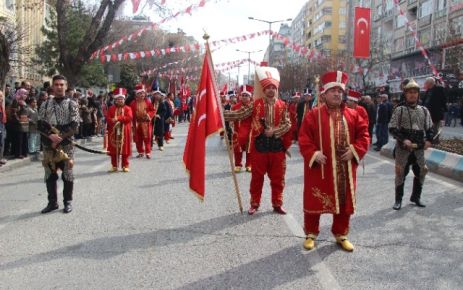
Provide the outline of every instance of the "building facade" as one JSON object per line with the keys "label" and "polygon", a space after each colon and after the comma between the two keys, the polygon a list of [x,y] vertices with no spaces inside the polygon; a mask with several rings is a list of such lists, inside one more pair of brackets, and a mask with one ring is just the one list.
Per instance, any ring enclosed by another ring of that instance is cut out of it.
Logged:
{"label": "building facade", "polygon": [[16,0],[15,9],[16,25],[22,36],[20,42],[21,51],[18,57],[19,61],[17,71],[17,81],[29,81],[35,85],[40,85],[49,78],[43,76],[40,72],[41,67],[33,62],[33,59],[36,58],[35,49],[42,44],[45,39],[41,29],[46,23],[46,18],[49,17],[51,6],[46,0],[38,0],[34,1],[22,0]]}
{"label": "building facade", "polygon": [[399,92],[400,83],[403,79],[413,77],[421,86],[425,79],[433,74],[431,67],[421,53],[419,45],[415,39],[413,34],[406,25],[407,20],[416,32],[420,43],[426,50],[433,65],[440,71],[445,71],[449,65],[445,62],[456,51],[463,49],[461,45],[446,47],[447,43],[454,39],[461,39],[463,32],[463,0],[400,0],[399,5],[407,19],[400,15],[394,0],[371,0],[372,16],[372,26],[371,43],[372,49],[379,46],[382,50],[382,55],[372,51],[372,57],[378,57],[378,63],[369,75],[370,81],[376,85],[389,84],[391,92]]}
{"label": "building facade", "polygon": [[309,50],[314,48],[324,56],[328,57],[337,56],[346,57],[347,41],[347,0],[310,0],[308,4],[307,24],[305,45]]}

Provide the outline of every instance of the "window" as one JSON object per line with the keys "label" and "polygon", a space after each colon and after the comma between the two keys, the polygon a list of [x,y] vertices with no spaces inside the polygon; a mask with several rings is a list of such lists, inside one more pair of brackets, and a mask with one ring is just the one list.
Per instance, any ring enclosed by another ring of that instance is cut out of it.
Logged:
{"label": "window", "polygon": [[401,15],[398,15],[396,21],[396,27],[399,28],[404,26],[406,21],[405,16]]}
{"label": "window", "polygon": [[404,49],[405,41],[406,40],[402,37],[403,38],[396,39],[394,42],[394,48],[396,52],[401,51]]}
{"label": "window", "polygon": [[324,35],[321,37],[321,41],[324,43],[331,42],[331,35]]}
{"label": "window", "polygon": [[415,48],[416,42],[413,36],[411,35],[406,37],[406,44],[405,42],[406,48]]}
{"label": "window", "polygon": [[452,25],[456,35],[463,35],[463,16],[461,16],[454,19],[453,18],[452,24],[454,25]]}
{"label": "window", "polygon": [[382,5],[380,5],[376,7],[376,11],[378,16],[381,17],[383,13],[383,10]]}
{"label": "window", "polygon": [[347,43],[347,37],[345,35],[341,35],[339,36],[338,37],[338,42],[343,44]]}
{"label": "window", "polygon": [[340,9],[339,7],[339,15],[346,15],[346,8],[345,7],[341,7]]}
{"label": "window", "polygon": [[346,22],[344,21],[340,21],[339,24],[339,28],[341,29],[345,29],[346,27]]}
{"label": "window", "polygon": [[435,10],[439,11],[445,9],[447,6],[447,0],[436,0],[437,4],[436,2],[436,7],[437,9]]}
{"label": "window", "polygon": [[332,13],[332,7],[327,7],[323,8],[323,15],[331,15]]}
{"label": "window", "polygon": [[419,18],[422,18],[431,14],[433,9],[432,4],[432,0],[427,0],[429,1],[422,2],[420,7],[419,8]]}
{"label": "window", "polygon": [[385,11],[388,11],[392,9],[393,7],[393,0],[386,0],[386,4]]}
{"label": "window", "polygon": [[431,30],[430,29],[426,29],[426,30],[421,31],[418,33],[418,37],[421,43],[421,44],[425,45],[430,43],[431,34]]}
{"label": "window", "polygon": [[10,10],[14,10],[14,8],[15,0],[5,0],[4,3],[5,3],[5,7]]}

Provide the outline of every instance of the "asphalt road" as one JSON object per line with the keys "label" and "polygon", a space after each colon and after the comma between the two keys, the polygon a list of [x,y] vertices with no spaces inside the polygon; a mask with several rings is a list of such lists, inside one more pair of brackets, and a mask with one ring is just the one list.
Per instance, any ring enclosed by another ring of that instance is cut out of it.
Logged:
{"label": "asphalt road", "polygon": [[[131,159],[131,173],[107,173],[109,157],[77,151],[74,211],[66,216],[60,210],[43,216],[39,212],[47,204],[42,168],[38,162],[0,174],[0,289],[291,289],[459,289],[463,282],[463,189],[462,184],[430,173],[425,183],[423,201],[429,206],[420,209],[405,202],[402,211],[393,211],[393,163],[371,150],[365,160],[365,172],[359,167],[357,205],[359,211],[352,217],[350,238],[356,247],[352,254],[339,249],[330,233],[331,216],[324,216],[316,249],[309,252],[303,250],[302,211],[303,163],[296,146],[292,147],[292,158],[287,163],[285,206],[290,214],[283,216],[272,214],[267,180],[260,212],[251,217],[239,213],[223,143],[217,136],[208,140],[206,200],[202,203],[187,188],[187,178],[181,161],[187,128],[182,123],[173,132],[176,139],[161,152],[155,151],[151,160]],[[246,209],[249,201],[249,173],[237,175]],[[410,193],[411,181],[409,177],[405,191]]]}

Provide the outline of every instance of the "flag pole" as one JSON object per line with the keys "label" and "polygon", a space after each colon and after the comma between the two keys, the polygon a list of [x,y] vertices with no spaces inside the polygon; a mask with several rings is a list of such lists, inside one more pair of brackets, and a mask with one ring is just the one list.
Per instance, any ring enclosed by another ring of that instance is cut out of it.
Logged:
{"label": "flag pole", "polygon": [[241,195],[237,178],[236,174],[234,171],[234,166],[233,157],[225,124],[223,111],[219,97],[215,76],[214,66],[210,52],[208,41],[209,36],[206,32],[203,37],[206,42],[206,52],[210,61],[210,67],[211,65],[210,71],[214,72],[212,75],[215,93],[215,94],[221,117],[222,125],[224,129],[224,135],[225,141],[227,148],[229,159],[230,166],[236,194],[239,208],[241,214],[243,214],[243,209]]}
{"label": "flag pole", "polygon": [[[318,117],[318,121],[319,137],[320,151],[323,156],[323,151],[322,134],[321,127],[322,129],[321,122],[321,111],[320,96],[319,81],[319,76],[317,75],[315,79],[315,84],[317,93],[317,97]],[[321,171],[322,179],[324,179],[324,164],[321,164]]]}

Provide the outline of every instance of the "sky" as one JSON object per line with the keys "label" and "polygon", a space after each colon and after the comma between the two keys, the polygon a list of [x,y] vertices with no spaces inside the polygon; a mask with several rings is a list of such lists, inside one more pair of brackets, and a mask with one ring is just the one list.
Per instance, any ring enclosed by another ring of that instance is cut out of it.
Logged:
{"label": "sky", "polygon": [[[204,34],[204,29],[210,36],[210,41],[218,40],[243,35],[268,29],[268,24],[248,19],[249,16],[260,19],[271,21],[286,19],[296,17],[306,0],[213,0],[208,2],[205,6],[194,11],[191,16],[187,15],[178,16],[176,20],[172,20],[160,26],[163,29],[174,32],[179,28],[189,35],[193,36],[196,40],[201,41]],[[257,37],[252,40],[227,46],[213,53],[212,57],[215,64],[247,58],[249,54],[235,51],[237,49],[248,51],[262,50],[262,52],[251,54],[251,59],[260,62],[263,58],[266,49],[268,45],[268,35]],[[184,9],[192,4],[198,4],[201,0],[166,0],[165,5],[170,8],[174,12]],[[141,13],[150,17],[152,21],[156,22],[161,19],[145,5],[146,0],[141,0],[140,8],[144,8]],[[131,1],[127,0],[124,8],[124,14],[128,15],[132,14],[132,6]],[[248,68],[247,63],[240,70],[240,75],[247,74]],[[280,24],[272,24],[272,31],[279,31]],[[236,75],[238,70],[237,68],[229,72]],[[253,68],[251,64],[251,75]],[[140,9],[137,14],[140,14]]]}

